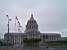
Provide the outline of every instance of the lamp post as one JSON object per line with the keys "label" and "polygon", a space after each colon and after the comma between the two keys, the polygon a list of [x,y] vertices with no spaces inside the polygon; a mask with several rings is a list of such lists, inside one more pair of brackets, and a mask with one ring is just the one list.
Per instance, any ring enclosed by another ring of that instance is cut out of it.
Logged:
{"label": "lamp post", "polygon": [[5,16],[8,18],[8,25],[7,23],[8,27],[8,32],[7,36],[8,34],[7,39],[7,50],[8,50],[9,40],[9,21],[11,21],[11,18],[10,20],[8,15]]}
{"label": "lamp post", "polygon": [[10,20],[8,15],[6,15],[8,19],[8,35],[9,33],[9,23],[11,20],[11,18]]}

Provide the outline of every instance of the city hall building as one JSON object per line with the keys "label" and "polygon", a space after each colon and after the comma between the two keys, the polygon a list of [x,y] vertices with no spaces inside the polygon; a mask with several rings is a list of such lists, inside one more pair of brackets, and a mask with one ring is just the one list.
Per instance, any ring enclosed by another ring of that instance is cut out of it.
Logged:
{"label": "city hall building", "polygon": [[[33,14],[31,14],[31,16],[26,25],[26,29],[25,29],[24,33],[8,33],[10,34],[6,33],[5,32],[4,39],[7,41],[8,38],[10,40],[8,41],[16,47],[17,46],[25,45],[24,44],[23,39],[26,38],[30,39],[33,38],[40,38],[41,39],[41,43],[43,43],[43,41],[56,41],[61,39],[61,37],[60,33],[50,33],[52,32],[48,33],[41,33],[38,29],[38,25],[36,21],[33,17]],[[8,37],[9,35],[9,38]]]}

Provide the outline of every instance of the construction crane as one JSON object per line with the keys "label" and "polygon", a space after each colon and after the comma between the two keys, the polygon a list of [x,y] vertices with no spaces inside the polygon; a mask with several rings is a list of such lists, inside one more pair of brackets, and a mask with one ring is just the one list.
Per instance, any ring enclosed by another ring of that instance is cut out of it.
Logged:
{"label": "construction crane", "polygon": [[21,33],[21,29],[22,27],[17,16],[15,18],[15,26],[19,33],[20,31]]}

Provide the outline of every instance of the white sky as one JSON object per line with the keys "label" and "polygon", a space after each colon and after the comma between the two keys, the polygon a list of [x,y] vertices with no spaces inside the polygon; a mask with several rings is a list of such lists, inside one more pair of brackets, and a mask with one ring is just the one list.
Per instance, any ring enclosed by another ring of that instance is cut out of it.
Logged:
{"label": "white sky", "polygon": [[67,36],[67,21],[66,23],[67,19],[67,0],[0,0],[0,36],[3,37],[5,33],[6,31],[7,33],[7,19],[6,14],[8,14],[12,20],[10,23],[10,32],[14,32],[15,30],[14,31],[15,27],[14,28],[15,19],[14,21],[15,16],[18,16],[20,22],[22,26],[22,33],[25,29],[25,27],[26,23],[30,17],[30,14],[33,13],[34,14],[34,18],[35,18],[39,26],[39,30],[42,32],[65,32],[60,34],[63,36]]}

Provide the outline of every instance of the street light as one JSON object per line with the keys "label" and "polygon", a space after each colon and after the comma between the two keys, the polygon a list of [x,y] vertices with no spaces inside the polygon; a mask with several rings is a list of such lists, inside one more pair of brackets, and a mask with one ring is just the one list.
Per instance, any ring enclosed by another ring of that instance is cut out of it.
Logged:
{"label": "street light", "polygon": [[7,50],[8,50],[9,40],[9,21],[11,21],[11,18],[10,20],[8,15],[5,16],[8,18],[8,31],[7,42]]}
{"label": "street light", "polygon": [[6,15],[8,19],[8,35],[9,33],[9,21],[11,21],[11,18],[10,20],[8,15]]}

